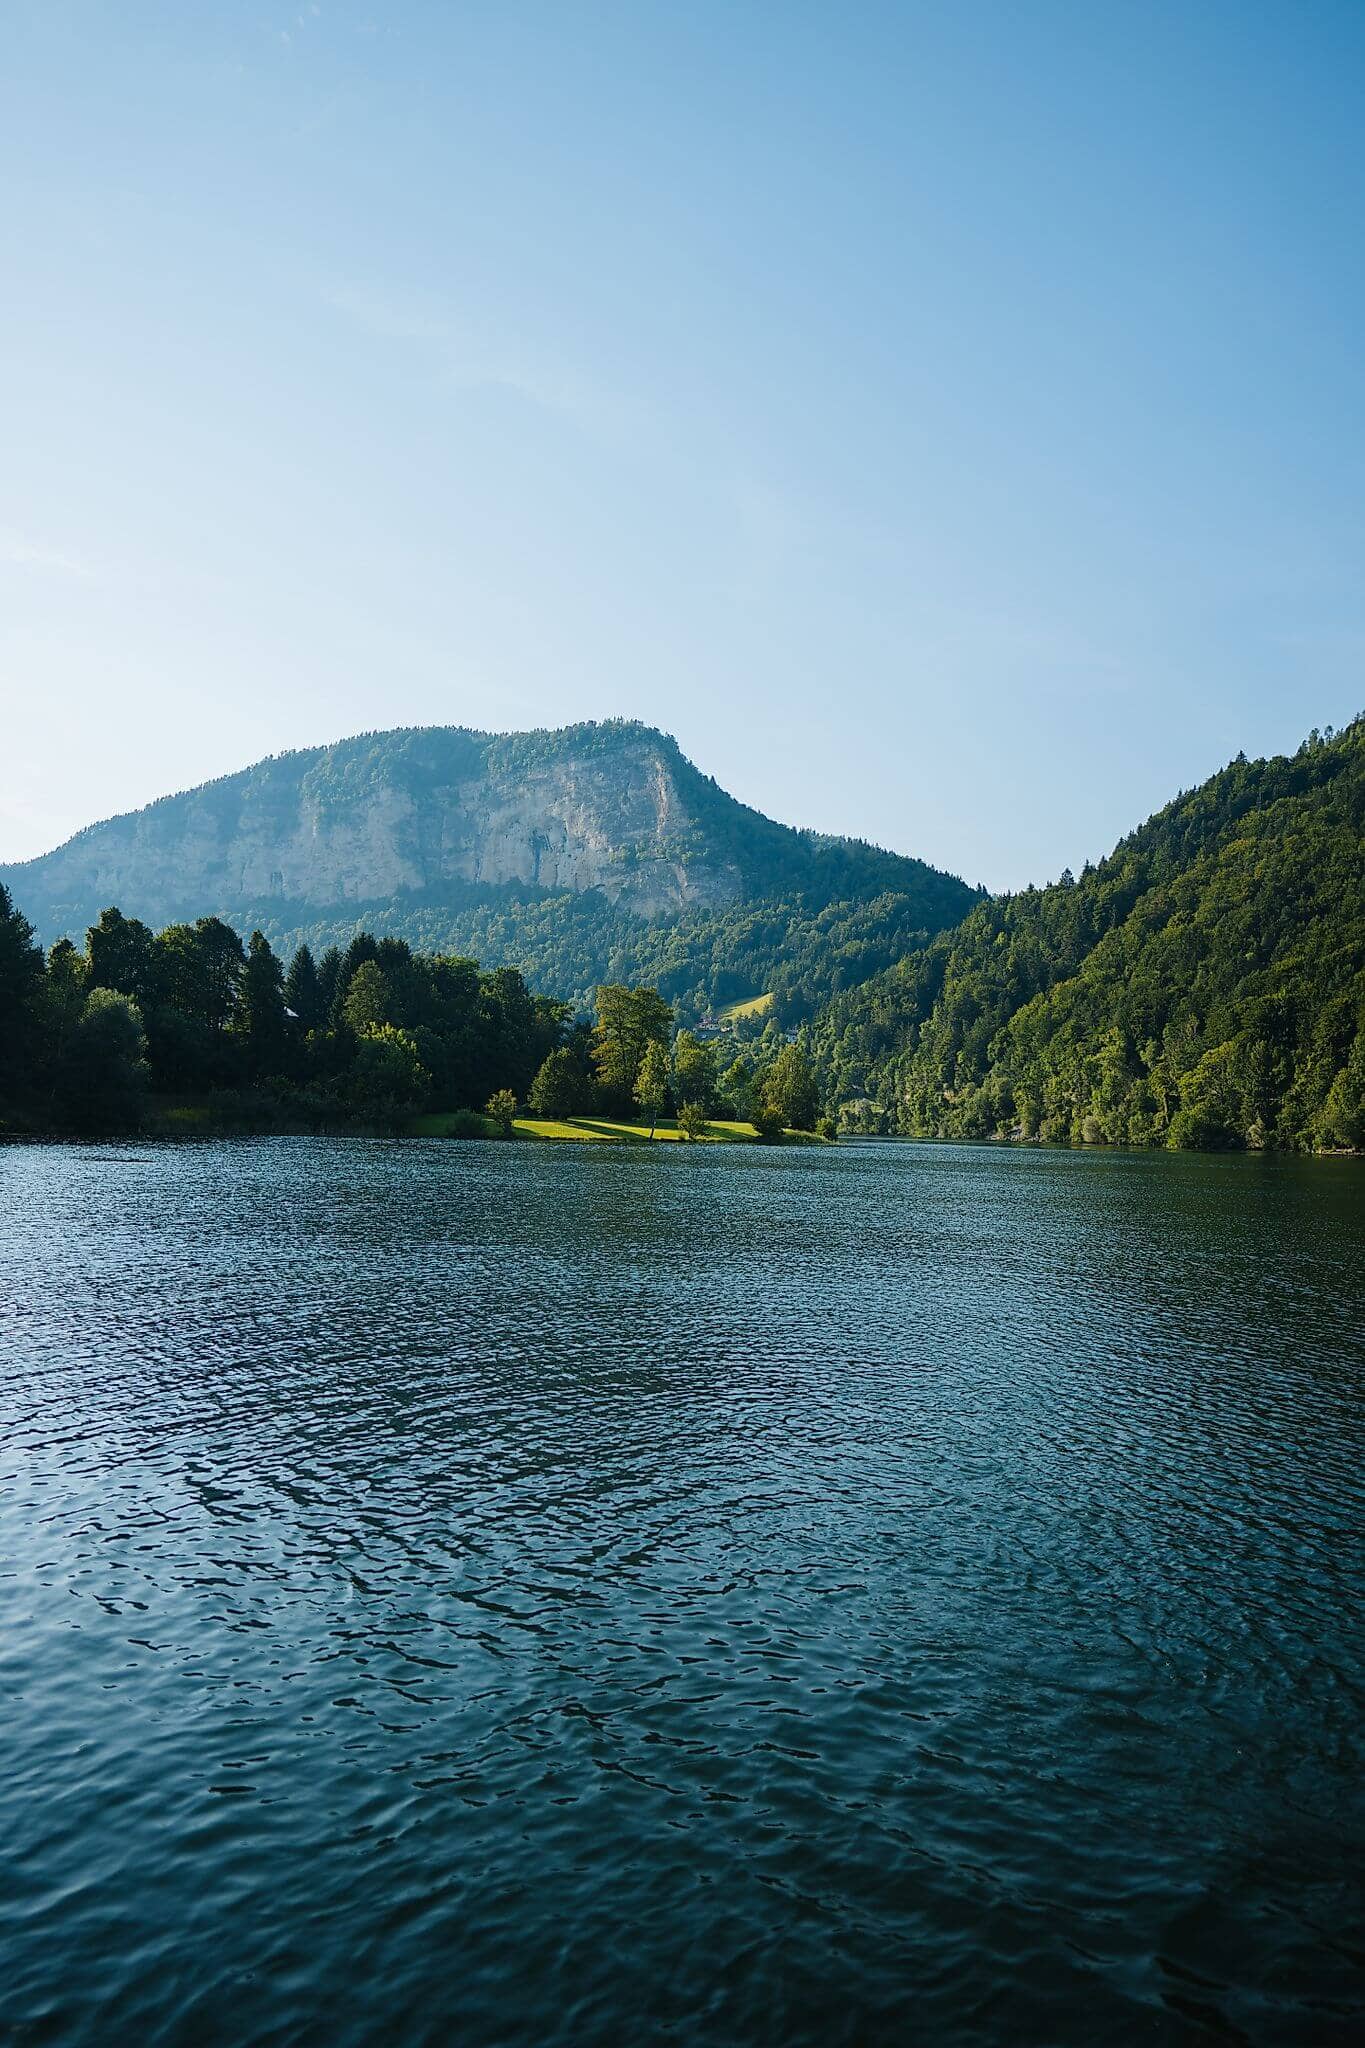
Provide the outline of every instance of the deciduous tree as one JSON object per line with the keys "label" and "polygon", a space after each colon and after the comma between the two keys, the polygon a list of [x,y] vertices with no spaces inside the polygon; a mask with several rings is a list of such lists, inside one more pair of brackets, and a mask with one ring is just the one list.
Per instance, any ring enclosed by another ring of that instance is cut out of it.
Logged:
{"label": "deciduous tree", "polygon": [[342,1008],[342,1017],[345,1024],[358,1035],[377,1028],[389,1022],[390,987],[387,978],[374,961],[363,961],[352,974]]}
{"label": "deciduous tree", "polygon": [[534,1115],[540,1118],[558,1120],[574,1116],[583,1106],[583,1074],[573,1054],[568,1048],[558,1048],[547,1056],[534,1078],[527,1103]]}
{"label": "deciduous tree", "polygon": [[713,1108],[716,1092],[716,1059],[713,1047],[700,1040],[691,1031],[678,1031],[673,1048],[673,1090],[680,1104],[697,1104],[705,1114]]}
{"label": "deciduous tree", "polygon": [[760,1078],[759,1093],[765,1107],[781,1126],[803,1130],[812,1130],[819,1110],[819,1095],[814,1075],[808,1061],[795,1045],[784,1047]]}
{"label": "deciduous tree", "polygon": [[658,1118],[665,1105],[668,1082],[668,1068],[666,1055],[661,1044],[651,1039],[646,1048],[635,1086],[635,1098],[641,1109],[650,1119],[650,1140],[654,1138]]}
{"label": "deciduous tree", "polygon": [[661,1055],[671,1041],[673,1012],[654,987],[630,988],[623,984],[600,985],[596,993],[598,1022],[593,1037],[592,1056],[601,1085],[615,1098],[617,1107],[626,1107],[633,1096],[648,1047],[658,1045]]}
{"label": "deciduous tree", "polygon": [[141,1120],[148,1078],[142,1017],[136,1005],[126,994],[98,987],[91,990],[82,1017],[69,1038],[58,1069],[56,1095],[59,1114],[71,1128],[88,1133],[135,1128]]}

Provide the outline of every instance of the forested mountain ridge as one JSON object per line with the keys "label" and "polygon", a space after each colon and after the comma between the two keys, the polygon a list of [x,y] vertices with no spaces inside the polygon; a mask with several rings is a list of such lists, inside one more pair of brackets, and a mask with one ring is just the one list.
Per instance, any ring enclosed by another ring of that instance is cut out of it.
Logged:
{"label": "forested mountain ridge", "polygon": [[279,757],[84,830],[51,853],[0,872],[45,942],[81,935],[110,903],[154,925],[210,913],[241,929],[259,928],[286,955],[299,943],[344,945],[362,926],[431,949],[520,966],[541,991],[580,998],[602,979],[654,977],[687,1016],[781,980],[781,1013],[795,1017],[964,915],[978,892],[921,862],[865,844],[785,827],[735,800],[688,761],[671,737],[632,721],[499,736],[450,727],[381,732]]}
{"label": "forested mountain ridge", "polygon": [[810,1044],[825,1095],[841,1104],[845,1125],[921,1135],[1297,1148],[1365,1143],[1365,721],[1335,736],[1313,735],[1294,756],[1251,762],[1240,757],[1198,789],[1176,799],[1078,879],[982,901],[962,924],[836,1001],[816,1020]]}

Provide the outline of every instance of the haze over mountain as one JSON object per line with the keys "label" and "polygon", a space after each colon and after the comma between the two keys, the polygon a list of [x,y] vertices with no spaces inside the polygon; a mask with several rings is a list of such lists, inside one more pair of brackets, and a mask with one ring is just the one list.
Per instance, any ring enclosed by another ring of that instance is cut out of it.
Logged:
{"label": "haze over mountain", "polygon": [[976,898],[966,885],[912,858],[778,824],[729,797],[661,732],[635,722],[616,721],[504,736],[445,726],[371,734],[284,755],[85,829],[48,855],[0,871],[44,940],[80,936],[108,904],[154,925],[214,913],[244,932],[258,925],[278,945],[344,943],[361,924],[429,948],[477,952],[486,964],[523,964],[545,989],[581,993],[612,971],[652,971],[694,1007],[763,988],[809,946],[791,927],[822,918],[846,957],[799,1008],[899,956],[915,939],[959,921]]}

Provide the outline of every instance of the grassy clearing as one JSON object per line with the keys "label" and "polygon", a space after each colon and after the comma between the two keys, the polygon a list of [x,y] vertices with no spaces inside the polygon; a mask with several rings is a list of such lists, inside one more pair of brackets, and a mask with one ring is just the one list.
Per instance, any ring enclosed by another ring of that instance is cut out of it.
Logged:
{"label": "grassy clearing", "polygon": [[716,1014],[720,1022],[731,1022],[741,1019],[766,1016],[773,1006],[773,993],[769,991],[751,998],[733,1002],[722,1007]]}
{"label": "grassy clearing", "polygon": [[[525,1140],[625,1144],[647,1143],[651,1139],[647,1122],[623,1121],[594,1117],[577,1117],[561,1120],[520,1116],[514,1120],[514,1137]],[[469,1112],[435,1112],[413,1118],[407,1127],[411,1135],[425,1137],[499,1136],[499,1128],[491,1118],[479,1117],[480,1131],[471,1131]],[[758,1142],[752,1124],[719,1119],[709,1122],[698,1142],[705,1144]],[[654,1142],[674,1143],[683,1142],[675,1121],[661,1118],[654,1133]],[[783,1142],[796,1145],[820,1144],[826,1142],[809,1132],[785,1131]]]}
{"label": "grassy clearing", "polygon": [[[514,1127],[519,1134],[537,1138],[559,1139],[566,1138],[592,1142],[630,1143],[649,1142],[649,1124],[588,1117],[576,1117],[564,1121],[518,1118]],[[707,1143],[753,1141],[756,1135],[751,1125],[717,1121],[708,1125],[698,1142]],[[681,1142],[675,1121],[661,1118],[653,1134],[656,1142]]]}
{"label": "grassy clearing", "polygon": [[581,1126],[574,1120],[547,1119],[524,1117],[518,1117],[514,1123],[514,1132],[519,1137],[541,1140],[553,1140],[570,1139],[587,1140],[605,1137],[607,1133]]}
{"label": "grassy clearing", "polygon": [[[648,1122],[579,1117],[562,1120],[519,1116],[514,1120],[513,1136],[520,1140],[623,1144],[648,1143],[650,1138]],[[411,1118],[397,1127],[413,1137],[448,1139],[501,1137],[500,1125],[492,1118],[466,1110],[428,1112]],[[207,1102],[158,1102],[148,1122],[152,1134],[216,1136],[221,1130]],[[709,1122],[697,1143],[757,1143],[757,1134],[751,1124],[718,1119]],[[654,1134],[654,1142],[683,1143],[674,1119],[660,1119]],[[812,1133],[787,1130],[782,1141],[790,1145],[814,1145],[826,1142]]]}

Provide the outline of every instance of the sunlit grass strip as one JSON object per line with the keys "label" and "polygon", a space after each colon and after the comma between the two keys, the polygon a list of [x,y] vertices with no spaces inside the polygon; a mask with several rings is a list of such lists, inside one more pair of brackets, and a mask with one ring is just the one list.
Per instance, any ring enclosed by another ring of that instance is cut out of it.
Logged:
{"label": "sunlit grass strip", "polygon": [[[517,1118],[514,1128],[518,1134],[538,1138],[621,1143],[649,1141],[650,1132],[648,1123],[584,1117],[564,1120]],[[753,1141],[755,1134],[751,1125],[719,1121],[709,1124],[696,1142],[711,1143]],[[681,1142],[681,1135],[674,1121],[661,1119],[654,1130],[655,1142]]]}
{"label": "sunlit grass strip", "polygon": [[[513,1137],[526,1140],[624,1144],[649,1143],[651,1134],[647,1122],[591,1117],[559,1119],[524,1117],[514,1119]],[[429,1112],[412,1118],[407,1127],[410,1135],[429,1138],[457,1138],[481,1135],[492,1138],[500,1136],[499,1127],[491,1117],[475,1117],[468,1111]],[[718,1118],[709,1122],[695,1143],[757,1143],[757,1133],[751,1124]],[[654,1132],[654,1142],[675,1143],[684,1142],[675,1121],[661,1118]],[[820,1144],[824,1141],[811,1133],[789,1130],[783,1133],[783,1143],[799,1145]],[[471,1131],[471,1122],[481,1127]]]}

